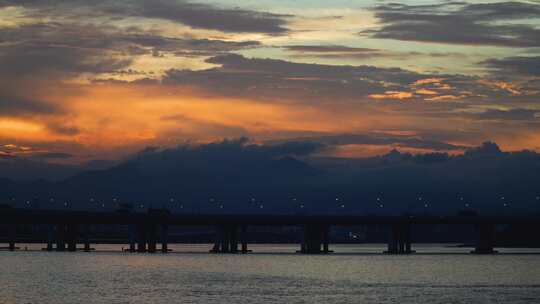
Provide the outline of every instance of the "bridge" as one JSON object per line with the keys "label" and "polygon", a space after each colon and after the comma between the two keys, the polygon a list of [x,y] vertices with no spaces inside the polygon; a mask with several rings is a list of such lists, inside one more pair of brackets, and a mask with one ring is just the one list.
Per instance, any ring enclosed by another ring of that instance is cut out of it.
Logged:
{"label": "bridge", "polygon": [[215,240],[210,252],[219,253],[248,253],[246,231],[249,226],[298,226],[303,228],[303,236],[298,253],[311,254],[330,253],[329,230],[331,226],[346,226],[379,225],[387,226],[389,233],[386,254],[412,254],[411,226],[416,225],[471,225],[476,227],[477,237],[473,253],[484,254],[495,253],[494,248],[497,225],[510,224],[530,225],[538,228],[540,216],[482,216],[474,215],[434,216],[426,215],[420,216],[344,215],[238,214],[172,214],[165,210],[151,210],[147,213],[66,211],[52,210],[36,210],[5,208],[0,211],[0,226],[6,228],[8,250],[16,250],[17,234],[17,225],[45,225],[48,230],[46,239],[42,240],[47,251],[77,251],[77,244],[84,244],[83,250],[91,251],[91,242],[86,229],[92,225],[124,225],[129,227],[129,236],[125,241],[131,252],[168,252],[168,231],[171,226],[215,226]]}

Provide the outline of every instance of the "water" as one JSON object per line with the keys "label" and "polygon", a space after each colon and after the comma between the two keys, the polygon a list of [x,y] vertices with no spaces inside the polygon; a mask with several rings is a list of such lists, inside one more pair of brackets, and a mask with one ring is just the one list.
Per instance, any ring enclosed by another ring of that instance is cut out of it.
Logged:
{"label": "water", "polygon": [[537,250],[518,249],[529,254],[513,254],[516,250],[504,250],[504,254],[484,256],[466,254],[471,248],[449,248],[436,245],[415,247],[421,253],[405,256],[394,256],[377,254],[385,248],[378,245],[345,245],[331,246],[337,253],[329,255],[301,255],[292,253],[298,248],[293,245],[255,245],[250,247],[257,253],[242,255],[224,255],[208,254],[209,245],[172,245],[175,252],[167,255],[135,254],[119,252],[120,245],[102,245],[93,253],[65,253],[32,251],[36,246],[27,244],[29,251],[0,252],[0,303],[234,303],[540,303],[540,256]]}

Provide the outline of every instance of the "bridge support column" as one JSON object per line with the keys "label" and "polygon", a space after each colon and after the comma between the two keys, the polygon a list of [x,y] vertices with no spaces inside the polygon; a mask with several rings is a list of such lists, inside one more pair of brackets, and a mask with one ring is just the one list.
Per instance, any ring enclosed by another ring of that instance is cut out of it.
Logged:
{"label": "bridge support column", "polygon": [[56,241],[56,251],[65,251],[66,249],[65,239],[66,235],[66,225],[64,224],[57,224],[56,227],[56,231],[55,235]]}
{"label": "bridge support column", "polygon": [[385,253],[392,254],[409,254],[415,252],[411,248],[411,227],[409,223],[398,223],[392,225],[389,233],[388,242],[388,247]]}
{"label": "bridge support column", "polygon": [[162,247],[161,248],[161,252],[164,253],[168,253],[169,249],[168,248],[168,225],[162,225],[161,228],[160,235]]}
{"label": "bridge support column", "polygon": [[137,224],[136,228],[137,246],[137,252],[142,253],[146,252],[147,250],[146,243],[147,245],[146,232],[145,225],[143,224]]}
{"label": "bridge support column", "polygon": [[303,241],[301,247],[300,253],[311,254],[330,253],[328,242],[329,226],[325,224],[306,224],[304,227],[304,234]]}
{"label": "bridge support column", "polygon": [[77,251],[77,246],[78,226],[75,224],[69,224],[67,225],[66,226],[66,235],[68,251],[73,252]]}
{"label": "bridge support column", "polygon": [[495,232],[495,225],[489,223],[487,224],[480,224],[476,226],[477,232],[477,239],[475,249],[472,253],[479,254],[492,254],[498,252],[494,250]]}
{"label": "bridge support column", "polygon": [[249,252],[251,251],[249,250],[248,249],[247,230],[247,226],[242,226],[241,229],[241,253],[245,254]]}
{"label": "bridge support column", "polygon": [[92,250],[90,242],[90,227],[87,225],[85,225],[83,229],[83,238],[84,246],[83,250],[86,252],[90,252]]}
{"label": "bridge support column", "polygon": [[213,247],[209,252],[218,253],[238,253],[238,226],[233,224],[227,224],[220,226],[216,227],[216,239]]}
{"label": "bridge support column", "polygon": [[136,252],[137,236],[137,226],[135,225],[129,225],[128,228],[129,247],[129,252]]}
{"label": "bridge support column", "polygon": [[53,247],[55,236],[55,230],[54,225],[47,225],[47,240],[46,247],[41,250],[51,251],[54,249],[54,245]]}
{"label": "bridge support column", "polygon": [[152,223],[153,224],[147,224],[146,226],[146,230],[148,245],[148,252],[151,253],[156,253],[157,249],[157,225]]}
{"label": "bridge support column", "polygon": [[16,248],[16,226],[14,225],[10,225],[7,227],[8,237],[8,248],[10,251],[14,251]]}

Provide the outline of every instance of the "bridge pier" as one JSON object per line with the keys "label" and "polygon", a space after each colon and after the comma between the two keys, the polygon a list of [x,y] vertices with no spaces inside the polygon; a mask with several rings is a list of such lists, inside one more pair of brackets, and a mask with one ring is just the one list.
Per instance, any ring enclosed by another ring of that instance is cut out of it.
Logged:
{"label": "bridge pier", "polygon": [[67,248],[69,252],[74,252],[77,250],[77,246],[78,226],[75,224],[68,224],[65,229],[66,229]]}
{"label": "bridge pier", "polygon": [[475,249],[470,253],[479,254],[492,254],[498,252],[494,250],[495,234],[495,225],[488,223],[486,224],[478,224],[476,227],[477,233],[477,237]]}
{"label": "bridge pier", "polygon": [[160,235],[161,243],[161,252],[163,253],[167,253],[169,252],[168,245],[168,225],[161,225]]}
{"label": "bridge pier", "polygon": [[163,225],[159,226],[155,223],[140,223],[129,227],[129,251],[142,253],[146,252],[151,253],[156,253],[158,250],[158,241],[161,242],[161,247],[160,251],[163,253],[167,253],[169,251],[168,246],[168,225]]}
{"label": "bridge pier", "polygon": [[90,242],[90,228],[87,224],[83,229],[83,233],[82,238],[83,238],[84,248],[83,247],[84,252],[89,252],[92,250]]}
{"label": "bridge pier", "polygon": [[9,251],[13,251],[16,250],[16,226],[14,225],[8,225],[7,229],[8,235],[8,249]]}
{"label": "bridge pier", "polygon": [[147,242],[146,233],[146,228],[144,224],[137,224],[136,227],[136,240],[137,246],[136,251],[140,253],[143,253],[147,251],[147,247],[146,246]]}
{"label": "bridge pier", "polygon": [[156,253],[157,249],[157,225],[155,224],[147,224],[146,227],[146,231],[148,247],[148,252],[151,253]]}
{"label": "bridge pier", "polygon": [[245,254],[251,251],[249,249],[248,251],[247,240],[247,225],[246,227],[245,225],[241,227],[241,253]]}
{"label": "bridge pier", "polygon": [[47,225],[47,240],[46,247],[41,250],[44,250],[49,251],[53,251],[54,247],[55,235],[55,229],[54,225]]}
{"label": "bridge pier", "polygon": [[[227,224],[216,227],[216,238],[213,247],[209,252],[216,253],[239,253],[238,246],[239,242],[238,233],[238,226],[234,224]],[[242,240],[242,253],[248,253],[247,244],[245,241],[245,237]]]}
{"label": "bridge pier", "polygon": [[300,253],[307,254],[313,254],[330,253],[329,246],[329,226],[325,224],[306,224],[304,227],[304,233]]}
{"label": "bridge pier", "polygon": [[388,249],[383,253],[394,254],[409,254],[415,252],[411,248],[411,225],[408,223],[398,223],[392,225],[389,232],[388,243]]}
{"label": "bridge pier", "polygon": [[56,227],[56,231],[55,235],[56,241],[56,251],[65,251],[66,249],[65,239],[66,233],[66,226],[63,224],[57,224]]}
{"label": "bridge pier", "polygon": [[128,228],[129,247],[129,252],[136,252],[137,236],[137,226],[135,225],[129,225]]}

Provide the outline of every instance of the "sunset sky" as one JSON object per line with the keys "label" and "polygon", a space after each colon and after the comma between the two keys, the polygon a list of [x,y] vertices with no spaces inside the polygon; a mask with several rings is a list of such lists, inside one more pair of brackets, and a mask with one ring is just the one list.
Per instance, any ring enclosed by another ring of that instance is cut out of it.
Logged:
{"label": "sunset sky", "polygon": [[456,1],[278,1],[90,0],[24,0],[14,1],[0,0],[0,158],[24,157],[63,162],[121,158],[149,146],[170,147],[185,143],[200,143],[244,136],[256,143],[271,143],[297,139],[321,142],[331,147],[322,154],[357,157],[385,153],[394,148],[411,152],[439,151],[457,153],[488,140],[496,141],[504,150],[540,149],[540,2]]}

